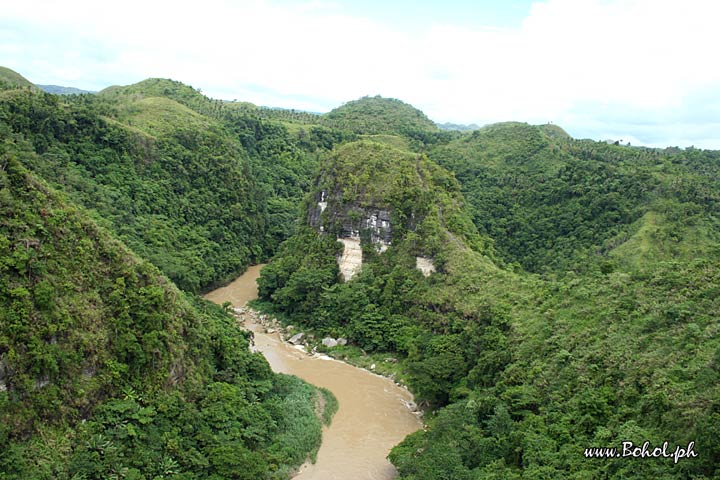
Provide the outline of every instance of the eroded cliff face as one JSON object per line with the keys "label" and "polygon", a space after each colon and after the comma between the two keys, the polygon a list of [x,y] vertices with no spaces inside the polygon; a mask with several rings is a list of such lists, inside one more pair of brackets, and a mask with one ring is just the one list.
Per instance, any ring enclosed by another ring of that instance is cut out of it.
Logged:
{"label": "eroded cliff face", "polygon": [[[348,281],[361,271],[363,262],[362,245],[369,241],[379,253],[383,253],[392,245],[393,227],[391,219],[391,213],[389,209],[372,206],[362,206],[358,204],[344,204],[339,195],[331,195],[324,189],[317,193],[312,204],[308,210],[308,224],[323,234],[335,235],[338,241],[342,242],[344,246],[342,254],[338,256],[338,264],[343,280]],[[427,277],[436,271],[432,258],[423,257],[416,257],[416,268]],[[414,218],[411,218],[409,223],[414,226]]]}
{"label": "eroded cliff face", "polygon": [[333,233],[339,238],[359,238],[362,233],[368,233],[371,242],[375,244],[382,244],[389,246],[392,240],[391,212],[387,209],[378,207],[364,207],[357,204],[343,204],[337,196],[328,194],[327,190],[322,190],[315,196],[315,200],[308,212],[308,224],[322,232]]}
{"label": "eroded cliff face", "polygon": [[330,195],[326,190],[322,190],[316,194],[313,203],[308,210],[308,224],[325,234],[331,234],[344,244],[343,254],[338,258],[338,265],[345,281],[348,281],[361,270],[362,262],[362,253],[361,242],[370,242],[382,254],[392,243],[393,228],[391,222],[391,213],[388,209],[377,207],[365,207],[358,204],[343,204],[339,195]]}

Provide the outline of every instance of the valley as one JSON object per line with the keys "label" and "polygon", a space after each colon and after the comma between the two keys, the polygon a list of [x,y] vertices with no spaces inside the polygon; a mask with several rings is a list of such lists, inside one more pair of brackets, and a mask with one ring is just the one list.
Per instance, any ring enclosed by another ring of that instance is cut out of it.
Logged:
{"label": "valley", "polygon": [[[720,151],[691,148],[650,148],[574,138],[557,125],[504,122],[469,130],[443,130],[409,103],[377,96],[352,100],[324,115],[216,100],[179,81],[155,78],[91,93],[63,96],[43,92],[15,71],[0,68],[0,477],[10,479],[286,479],[300,470],[297,478],[395,478],[399,480],[581,478],[716,478],[720,461]],[[385,378],[334,360],[308,356],[254,325],[239,329],[232,308],[253,299],[253,309],[307,334],[305,348],[400,378],[407,391]],[[619,446],[624,442],[694,446],[698,456],[680,461],[585,458],[584,448]],[[411,395],[424,412],[423,423],[403,405]],[[322,345],[324,337],[347,339],[347,344]]]}

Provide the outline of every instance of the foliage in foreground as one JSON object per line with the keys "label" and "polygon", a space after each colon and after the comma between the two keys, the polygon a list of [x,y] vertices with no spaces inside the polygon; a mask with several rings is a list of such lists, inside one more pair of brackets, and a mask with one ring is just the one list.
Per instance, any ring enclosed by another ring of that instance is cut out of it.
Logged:
{"label": "foliage in foreground", "polygon": [[194,478],[231,479],[284,478],[320,446],[321,422],[314,409],[321,392],[294,377],[273,374],[263,356],[248,350],[248,338],[222,308],[180,292],[155,267],[137,257],[81,211],[28,172],[18,161],[18,147],[7,141],[0,146],[0,367],[0,477],[9,479]]}

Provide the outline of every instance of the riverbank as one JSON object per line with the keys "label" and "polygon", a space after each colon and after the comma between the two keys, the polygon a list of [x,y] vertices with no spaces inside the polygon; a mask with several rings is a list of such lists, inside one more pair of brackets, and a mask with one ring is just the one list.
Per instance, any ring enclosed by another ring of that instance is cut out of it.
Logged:
{"label": "riverbank", "polygon": [[361,478],[375,480],[390,480],[396,477],[396,470],[386,459],[390,449],[411,433],[423,427],[420,418],[407,407],[413,405],[413,398],[409,391],[375,372],[364,370],[311,350],[309,355],[304,346],[294,346],[284,341],[289,329],[281,329],[271,316],[257,312],[244,306],[246,302],[257,297],[256,279],[262,266],[256,266],[227,286],[209,293],[206,298],[220,304],[230,302],[243,327],[253,332],[253,349],[264,355],[274,371],[295,375],[314,385],[328,389],[338,400],[339,408],[330,425],[323,430],[323,437],[316,463],[304,465],[294,478],[304,480],[341,480],[351,478]]}
{"label": "riverbank", "polygon": [[[275,335],[288,346],[297,350],[312,358],[336,361],[364,370],[368,373],[391,381],[398,387],[409,390],[402,379],[397,359],[386,355],[369,355],[363,352],[359,348],[347,345],[345,339],[341,338],[336,339],[328,337],[321,340],[315,338],[314,334],[291,326],[284,326],[273,315],[265,313],[246,305],[241,307],[233,307],[233,314],[243,328],[253,331],[253,328],[260,328],[265,334]],[[421,418],[423,413],[414,401],[409,401],[405,404],[409,410]],[[332,340],[335,345],[331,347],[324,346],[322,342],[328,339]]]}

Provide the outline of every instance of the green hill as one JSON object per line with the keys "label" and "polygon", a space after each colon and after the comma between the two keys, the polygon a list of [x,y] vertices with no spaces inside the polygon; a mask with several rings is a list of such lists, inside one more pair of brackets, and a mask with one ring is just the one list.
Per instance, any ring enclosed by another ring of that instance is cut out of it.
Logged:
{"label": "green hill", "polygon": [[322,116],[323,122],[330,127],[351,131],[358,134],[393,134],[414,137],[438,131],[436,124],[427,118],[424,113],[408,104],[396,99],[385,98],[378,96],[373,97],[366,97],[353,101],[348,102],[341,106]]}
{"label": "green hill", "polygon": [[0,476],[7,479],[156,478],[169,475],[184,478],[284,478],[319,447],[321,426],[315,415],[316,390],[296,378],[274,375],[262,355],[249,353],[247,334],[237,329],[232,318],[220,308],[182,294],[156,268],[135,255],[82,212],[27,171],[17,159],[28,154],[8,140],[0,148],[0,398]]}
{"label": "green hill", "polygon": [[240,140],[219,121],[196,112],[166,97],[123,96],[109,101],[103,96],[62,97],[18,91],[8,92],[0,99],[0,117],[13,132],[22,134],[30,143],[27,148],[38,153],[24,157],[27,166],[57,187],[67,192],[73,200],[96,212],[96,219],[103,222],[142,256],[149,259],[182,288],[196,291],[229,279],[252,263],[262,258],[265,245],[265,205],[250,172],[249,162]]}
{"label": "green hill", "polygon": [[19,88],[25,88],[36,91],[39,90],[34,84],[18,73],[6,67],[0,66],[0,90],[4,89]]}
{"label": "green hill", "polygon": [[431,158],[455,173],[470,204],[474,222],[481,232],[493,238],[498,254],[509,264],[516,263],[531,272],[544,273],[583,269],[600,259],[616,238],[645,213],[658,195],[663,176],[677,168],[669,158],[656,151],[612,146],[596,142],[574,140],[562,134],[560,129],[552,125],[536,127],[525,124],[509,123],[492,125],[450,141],[431,150],[429,154]]}
{"label": "green hill", "polygon": [[223,102],[210,99],[197,90],[190,86],[171,79],[150,78],[129,86],[115,86],[109,87],[99,92],[98,96],[110,100],[114,100],[119,103],[125,103],[129,100],[136,101],[146,98],[160,97],[169,99],[181,104],[199,113],[209,115],[216,114],[222,110]]}
{"label": "green hill", "polygon": [[[147,123],[158,123],[161,116],[166,129],[187,128],[186,123],[203,122],[216,130],[222,129],[224,138],[243,150],[250,167],[249,175],[259,191],[254,197],[260,210],[267,208],[261,214],[265,219],[264,235],[254,243],[262,248],[263,256],[272,254],[277,245],[294,231],[294,220],[303,197],[308,190],[321,157],[336,144],[347,140],[351,135],[313,123],[316,116],[302,112],[252,107],[242,102],[224,102],[206,98],[201,92],[179,82],[163,79],[149,79],[126,87],[112,87],[99,93],[100,105],[107,102],[112,113],[130,127],[153,127]],[[199,115],[179,115],[177,107],[174,114],[169,100],[178,103]]]}

